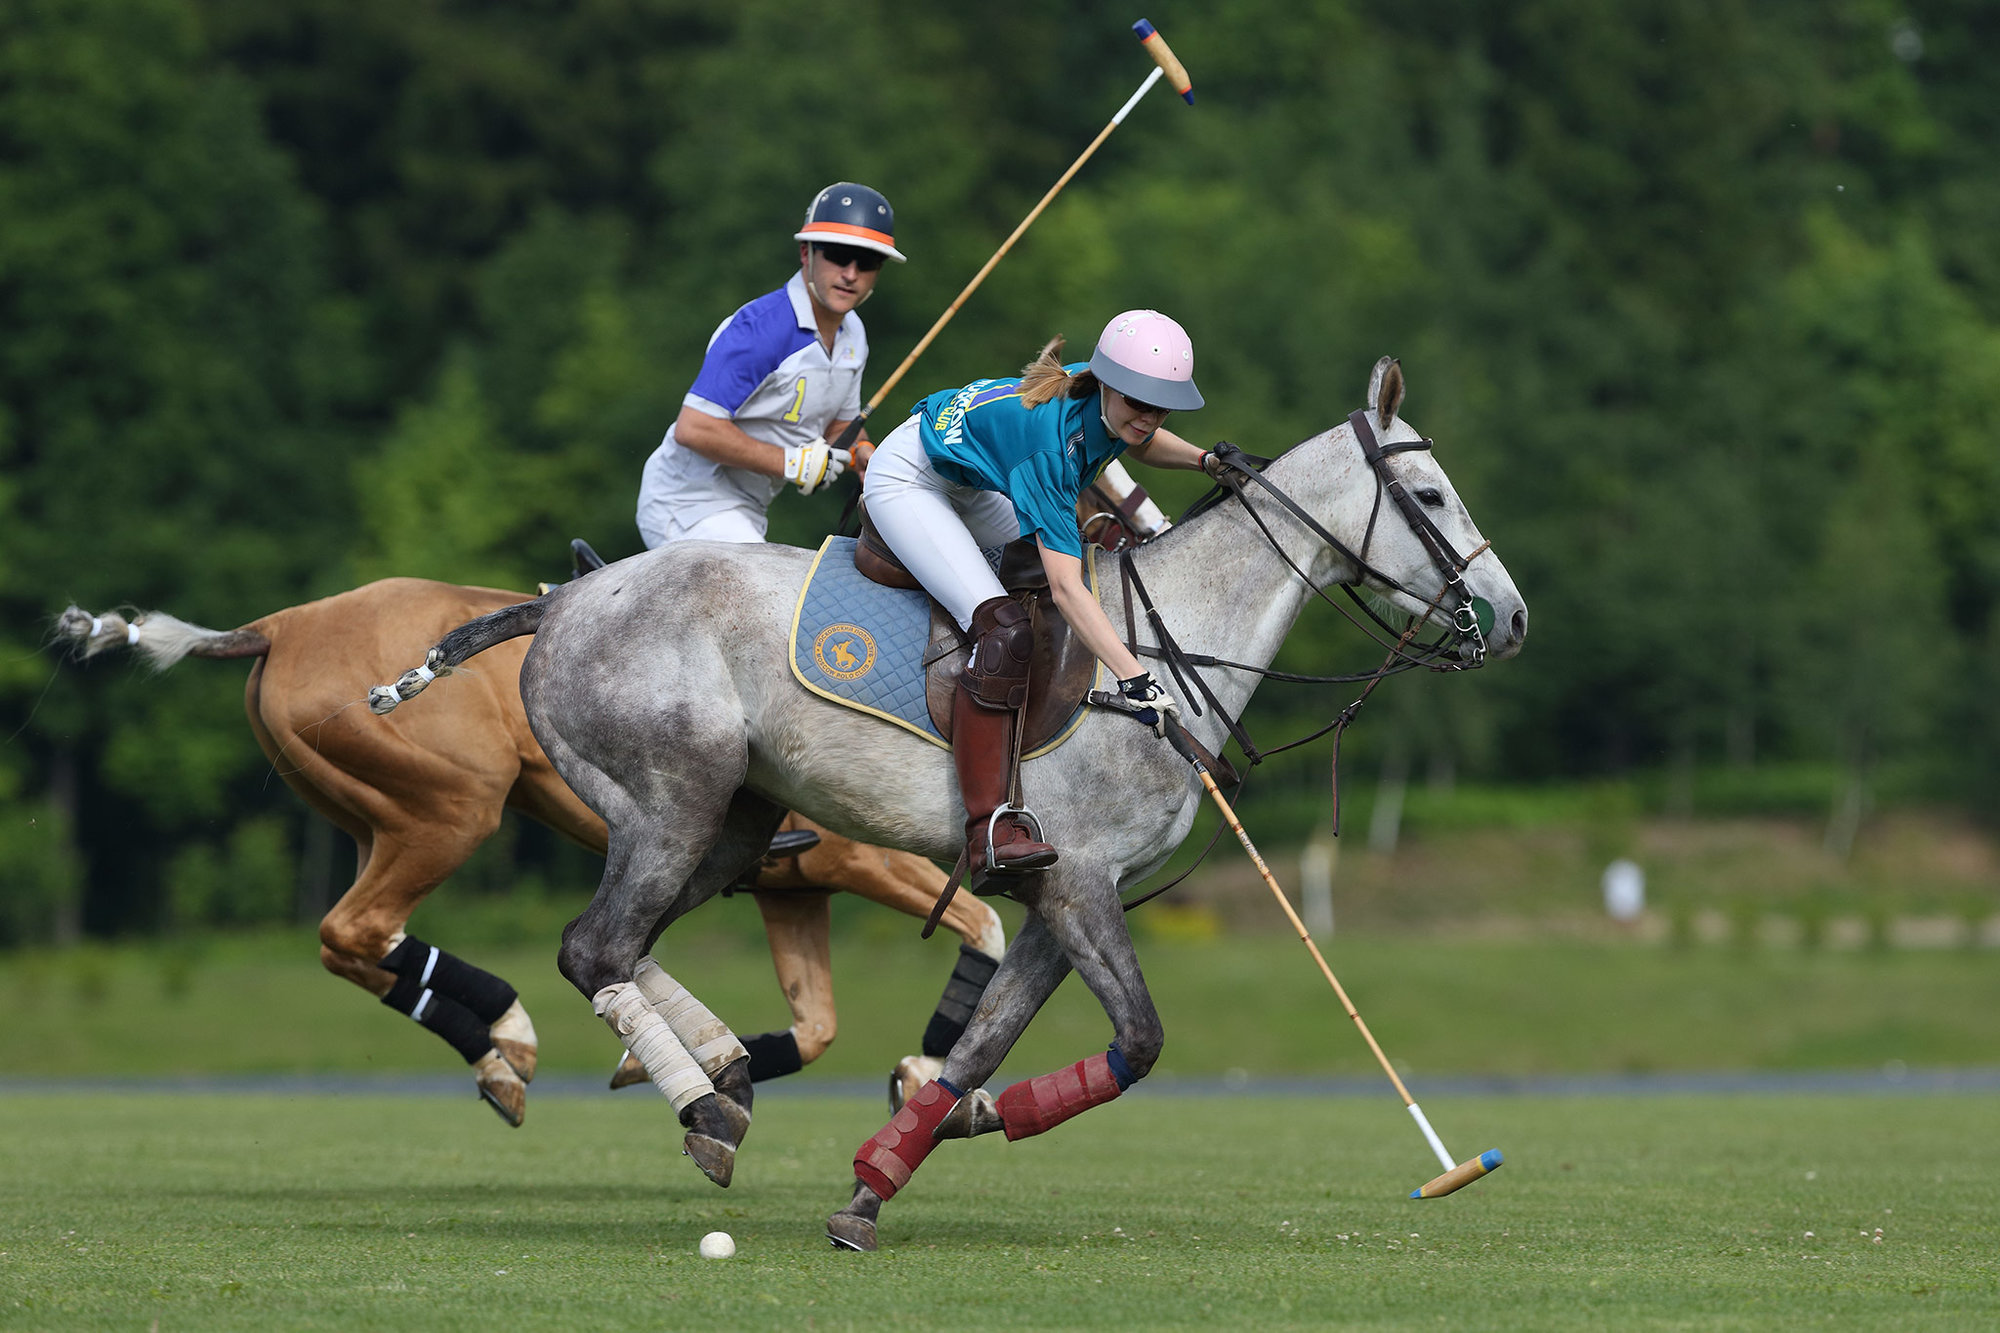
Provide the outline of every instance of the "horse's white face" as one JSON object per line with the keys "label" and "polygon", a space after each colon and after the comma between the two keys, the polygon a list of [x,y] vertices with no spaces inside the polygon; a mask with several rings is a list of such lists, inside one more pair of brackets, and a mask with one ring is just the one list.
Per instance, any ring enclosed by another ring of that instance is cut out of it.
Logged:
{"label": "horse's white face", "polygon": [[[1525,602],[1497,555],[1490,549],[1432,450],[1388,453],[1385,464],[1461,558],[1470,557],[1463,581],[1473,597],[1491,607],[1491,616],[1479,615],[1488,653],[1497,658],[1509,658],[1520,652],[1528,625]],[[1354,547],[1372,567],[1410,591],[1405,593],[1364,577],[1363,585],[1410,615],[1426,614],[1428,600],[1443,587],[1446,576],[1401,510],[1384,491],[1377,508],[1378,481],[1348,423],[1329,433],[1335,468],[1345,474],[1340,507],[1347,529],[1357,535],[1367,531],[1369,510],[1376,509],[1366,551]],[[1423,436],[1397,415],[1403,395],[1402,370],[1392,358],[1383,357],[1375,366],[1368,392],[1369,423],[1385,450],[1400,442],[1420,441]],[[1430,613],[1439,625],[1451,622],[1448,610]]]}

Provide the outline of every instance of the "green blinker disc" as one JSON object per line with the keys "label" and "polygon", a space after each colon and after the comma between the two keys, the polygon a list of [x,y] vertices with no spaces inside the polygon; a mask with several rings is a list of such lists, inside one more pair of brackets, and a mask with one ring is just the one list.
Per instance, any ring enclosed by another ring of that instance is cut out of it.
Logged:
{"label": "green blinker disc", "polygon": [[1475,621],[1482,635],[1491,635],[1494,625],[1494,610],[1490,602],[1483,597],[1475,596],[1472,600],[1472,607],[1474,611]]}

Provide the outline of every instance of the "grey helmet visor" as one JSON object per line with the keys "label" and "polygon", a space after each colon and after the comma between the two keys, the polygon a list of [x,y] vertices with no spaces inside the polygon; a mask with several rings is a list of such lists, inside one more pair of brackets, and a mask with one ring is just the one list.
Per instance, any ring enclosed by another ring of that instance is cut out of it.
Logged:
{"label": "grey helmet visor", "polygon": [[1177,411],[1195,410],[1205,406],[1205,400],[1192,380],[1174,381],[1147,375],[1119,364],[1100,349],[1093,352],[1087,367],[1099,381],[1134,400],[1155,406]]}

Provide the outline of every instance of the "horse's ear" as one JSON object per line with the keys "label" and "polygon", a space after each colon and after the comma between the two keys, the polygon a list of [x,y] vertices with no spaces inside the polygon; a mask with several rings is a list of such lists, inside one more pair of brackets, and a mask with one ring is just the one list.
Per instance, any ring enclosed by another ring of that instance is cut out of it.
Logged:
{"label": "horse's ear", "polygon": [[1404,381],[1399,362],[1395,357],[1384,356],[1376,364],[1372,372],[1367,398],[1368,406],[1375,412],[1379,428],[1387,429],[1398,413],[1404,394]]}

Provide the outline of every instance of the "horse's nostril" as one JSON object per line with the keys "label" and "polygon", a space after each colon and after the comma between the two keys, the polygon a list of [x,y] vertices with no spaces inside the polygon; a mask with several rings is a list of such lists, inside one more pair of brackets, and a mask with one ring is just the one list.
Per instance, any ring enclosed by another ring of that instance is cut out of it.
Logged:
{"label": "horse's nostril", "polygon": [[1516,641],[1524,641],[1527,621],[1527,616],[1524,608],[1514,611],[1510,624],[1513,636]]}

